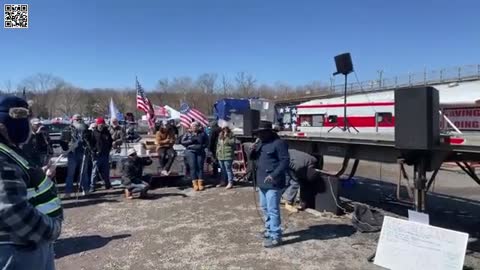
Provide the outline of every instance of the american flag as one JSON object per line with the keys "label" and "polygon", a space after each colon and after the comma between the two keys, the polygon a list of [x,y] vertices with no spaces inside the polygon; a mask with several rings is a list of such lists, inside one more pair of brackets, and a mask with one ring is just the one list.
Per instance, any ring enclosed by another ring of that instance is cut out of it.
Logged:
{"label": "american flag", "polygon": [[153,129],[155,125],[155,116],[153,108],[153,106],[149,100],[146,96],[144,91],[137,78],[136,79],[136,84],[137,94],[136,98],[137,104],[137,109],[144,111],[146,113],[149,126],[149,127]]}
{"label": "american flag", "polygon": [[206,127],[208,124],[208,120],[206,116],[201,112],[200,111],[190,107],[187,103],[182,103],[180,107],[180,119],[181,125],[187,128],[189,128],[191,124],[193,121],[198,122],[203,126]]}
{"label": "american flag", "polygon": [[170,117],[168,110],[164,107],[153,104],[154,112],[155,116],[166,117],[166,118]]}

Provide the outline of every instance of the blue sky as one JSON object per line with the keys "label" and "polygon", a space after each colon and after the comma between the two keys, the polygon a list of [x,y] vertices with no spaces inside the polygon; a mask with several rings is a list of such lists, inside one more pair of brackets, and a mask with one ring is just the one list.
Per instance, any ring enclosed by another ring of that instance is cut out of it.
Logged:
{"label": "blue sky", "polygon": [[39,72],[55,74],[80,87],[134,87],[135,74],[146,89],[152,89],[159,79],[180,76],[195,77],[202,73],[211,72],[232,77],[239,71],[250,72],[261,83],[283,82],[297,85],[317,80],[328,84],[331,73],[335,71],[333,55],[350,51],[360,80],[377,78],[377,70],[384,69],[384,76],[402,75],[410,71],[421,71],[424,67],[437,68],[469,64],[480,64],[480,0],[446,0],[359,1],[215,0],[136,1],[111,0],[10,0],[14,3],[28,3],[30,10],[30,25],[28,30],[14,30],[0,29],[0,84],[9,79],[16,83],[28,76]]}

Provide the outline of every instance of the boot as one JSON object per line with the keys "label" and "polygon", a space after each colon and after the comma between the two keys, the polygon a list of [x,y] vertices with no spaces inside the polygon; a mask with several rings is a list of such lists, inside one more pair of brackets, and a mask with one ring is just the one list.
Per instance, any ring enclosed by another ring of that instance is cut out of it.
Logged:
{"label": "boot", "polygon": [[198,180],[194,180],[192,181],[193,185],[193,189],[194,191],[198,191],[199,189]]}
{"label": "boot", "polygon": [[198,181],[198,190],[201,191],[205,189],[204,185],[203,184],[204,181],[200,179]]}
{"label": "boot", "polygon": [[131,192],[127,189],[125,189],[125,195],[126,199],[132,199],[133,197]]}
{"label": "boot", "polygon": [[285,209],[290,212],[295,213],[299,212],[299,211],[293,204],[287,203],[285,205]]}

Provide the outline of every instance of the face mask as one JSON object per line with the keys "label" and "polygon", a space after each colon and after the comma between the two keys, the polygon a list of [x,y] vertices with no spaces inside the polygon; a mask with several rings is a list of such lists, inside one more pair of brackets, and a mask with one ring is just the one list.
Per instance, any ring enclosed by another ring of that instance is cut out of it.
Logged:
{"label": "face mask", "polygon": [[28,118],[20,119],[16,119],[10,118],[5,122],[7,123],[4,123],[7,128],[8,132],[8,135],[11,141],[16,144],[20,144],[23,143],[28,140],[31,135],[32,135],[31,126],[29,122]]}

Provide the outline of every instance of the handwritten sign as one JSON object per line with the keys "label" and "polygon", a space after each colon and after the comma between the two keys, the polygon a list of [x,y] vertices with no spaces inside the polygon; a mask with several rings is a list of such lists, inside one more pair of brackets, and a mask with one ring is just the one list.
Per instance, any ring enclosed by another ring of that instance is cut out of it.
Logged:
{"label": "handwritten sign", "polygon": [[385,216],[382,228],[374,262],[377,265],[394,270],[406,269],[413,270],[417,269],[428,270],[462,270],[464,262],[468,238],[468,234],[432,226],[425,224]]}

